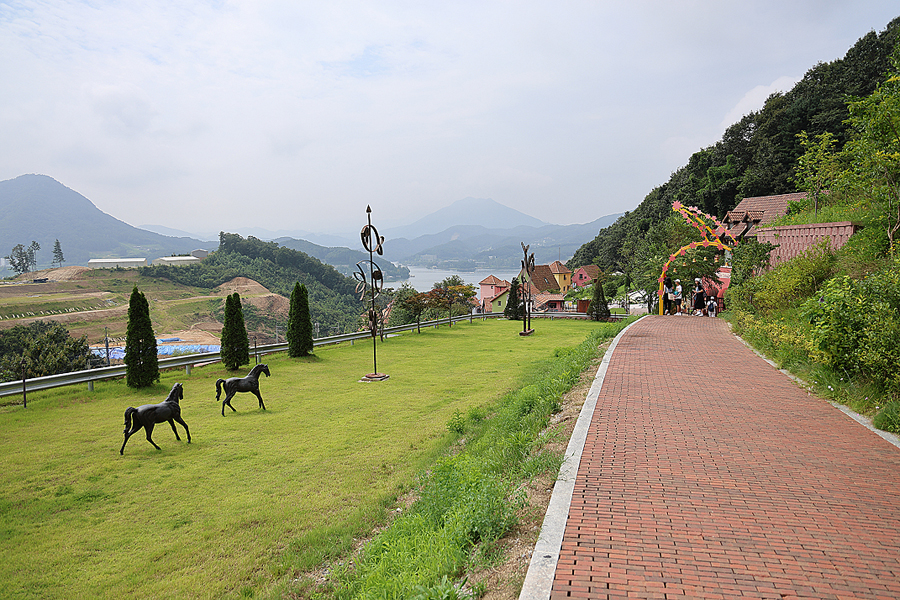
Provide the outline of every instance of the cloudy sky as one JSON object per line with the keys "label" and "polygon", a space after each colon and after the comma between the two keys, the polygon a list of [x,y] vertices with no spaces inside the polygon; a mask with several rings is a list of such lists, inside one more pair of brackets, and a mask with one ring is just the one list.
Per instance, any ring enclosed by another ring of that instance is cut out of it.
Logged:
{"label": "cloudy sky", "polygon": [[370,203],[376,224],[403,224],[467,196],[490,198],[553,224],[581,223],[633,208],[697,150],[717,141],[727,126],[761,105],[770,92],[789,89],[814,63],[840,58],[868,30],[881,31],[900,11],[895,0],[700,0],[379,2],[309,2],[293,0],[0,2],[0,181],[26,173],[47,174],[92,200],[99,208],[133,225],[158,224],[193,232],[237,229],[239,225],[314,231],[358,231]]}

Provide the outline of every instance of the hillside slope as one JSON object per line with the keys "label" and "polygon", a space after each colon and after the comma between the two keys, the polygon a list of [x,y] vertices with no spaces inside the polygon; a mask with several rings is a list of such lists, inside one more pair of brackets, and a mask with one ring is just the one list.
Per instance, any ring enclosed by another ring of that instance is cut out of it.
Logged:
{"label": "hillside slope", "polygon": [[37,241],[42,248],[37,254],[38,268],[50,267],[55,239],[59,240],[67,265],[86,265],[89,258],[120,257],[144,257],[151,259],[176,253],[186,253],[210,244],[196,239],[169,237],[138,229],[101,211],[86,197],[48,176],[31,174],[0,182],[0,214],[4,215],[0,223],[0,256],[7,256],[17,244],[29,245],[31,241]]}

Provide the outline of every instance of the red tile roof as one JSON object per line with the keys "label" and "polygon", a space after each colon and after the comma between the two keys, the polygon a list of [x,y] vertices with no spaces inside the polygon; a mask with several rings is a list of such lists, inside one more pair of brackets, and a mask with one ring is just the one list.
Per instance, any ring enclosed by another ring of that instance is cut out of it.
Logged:
{"label": "red tile roof", "polygon": [[553,273],[548,265],[536,265],[532,274],[532,283],[535,288],[540,291],[559,290],[559,285]]}
{"label": "red tile roof", "polygon": [[550,264],[549,267],[552,273],[557,274],[561,274],[572,273],[564,264],[557,260]]}
{"label": "red tile roof", "polygon": [[734,210],[727,213],[725,220],[726,225],[733,236],[739,238],[744,235],[755,236],[755,226],[772,222],[777,218],[786,215],[790,201],[798,202],[806,198],[806,192],[745,198],[736,206]]}
{"label": "red tile roof", "polygon": [[479,285],[505,285],[503,284],[509,285],[507,281],[501,280],[494,275],[490,275],[479,283]]}

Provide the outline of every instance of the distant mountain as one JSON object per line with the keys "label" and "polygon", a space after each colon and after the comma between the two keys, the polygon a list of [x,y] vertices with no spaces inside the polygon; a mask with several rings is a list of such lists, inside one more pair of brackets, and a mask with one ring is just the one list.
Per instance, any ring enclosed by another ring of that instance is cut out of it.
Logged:
{"label": "distant mountain", "polygon": [[531,226],[522,225],[512,228],[493,229],[479,225],[463,225],[450,227],[437,233],[419,236],[413,239],[387,239],[384,245],[386,258],[394,262],[408,265],[450,268],[516,268],[522,259],[521,242],[528,244],[538,263],[548,263],[558,259],[567,261],[581,245],[596,236],[597,232],[615,222],[623,213],[604,216],[588,224]]}
{"label": "distant mountain", "polygon": [[0,214],[4,215],[0,223],[0,256],[8,255],[17,244],[28,246],[32,240],[37,241],[41,247],[36,256],[39,268],[51,266],[54,243],[58,238],[67,265],[86,265],[90,258],[144,257],[150,260],[166,255],[186,253],[199,248],[209,248],[209,243],[186,237],[171,237],[133,227],[101,211],[88,199],[48,176],[31,174],[0,182]]}
{"label": "distant mountain", "polygon": [[380,233],[389,239],[394,238],[412,239],[424,235],[441,233],[451,227],[472,225],[493,229],[509,229],[521,226],[539,227],[548,224],[535,218],[490,199],[467,197],[421,218],[410,225],[385,229]]}
{"label": "distant mountain", "polygon": [[[272,240],[282,246],[292,249],[301,251],[333,267],[345,276],[352,277],[356,270],[356,264],[369,258],[368,253],[343,247],[324,247],[305,240],[286,237]],[[387,260],[375,260],[383,272],[386,281],[407,279],[409,275],[409,269],[405,267],[398,267]]]}

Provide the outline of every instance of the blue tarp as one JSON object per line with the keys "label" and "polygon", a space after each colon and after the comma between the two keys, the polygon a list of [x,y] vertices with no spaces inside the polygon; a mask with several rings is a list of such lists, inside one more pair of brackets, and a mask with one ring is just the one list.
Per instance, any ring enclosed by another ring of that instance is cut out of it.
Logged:
{"label": "blue tarp", "polygon": [[[176,345],[157,345],[157,354],[160,356],[169,356],[176,353],[181,354],[193,354],[217,352],[220,351],[220,345],[182,344]],[[125,353],[124,347],[109,347],[109,356],[111,360],[123,360]],[[98,356],[106,358],[106,348],[92,348],[93,353]]]}

